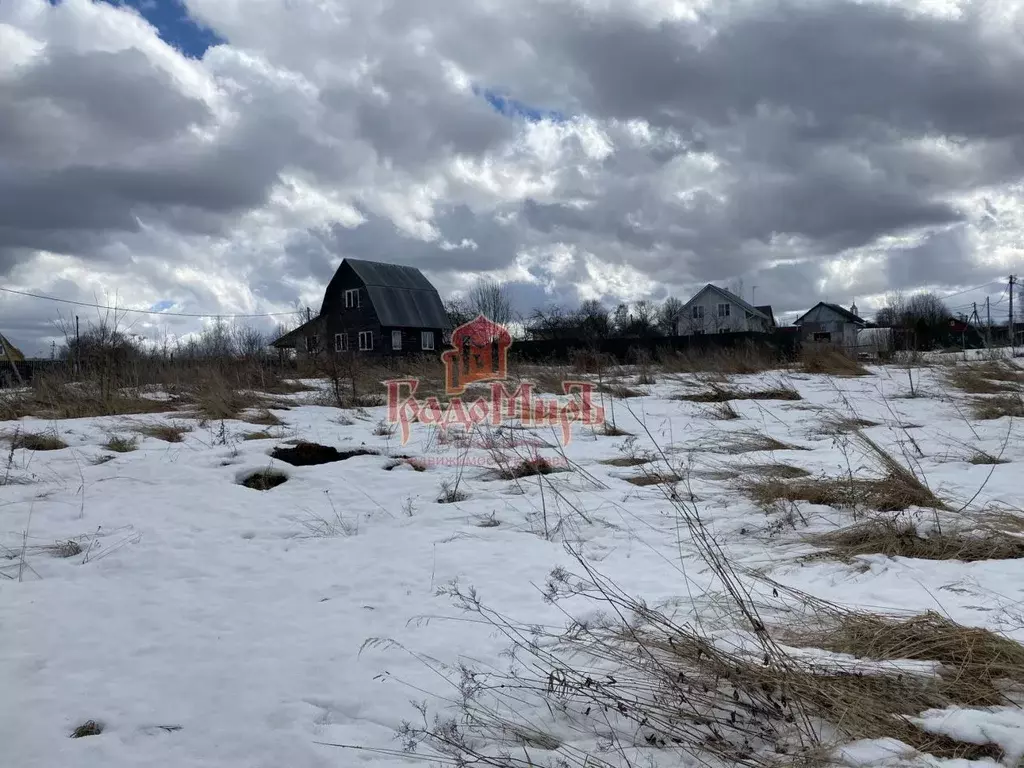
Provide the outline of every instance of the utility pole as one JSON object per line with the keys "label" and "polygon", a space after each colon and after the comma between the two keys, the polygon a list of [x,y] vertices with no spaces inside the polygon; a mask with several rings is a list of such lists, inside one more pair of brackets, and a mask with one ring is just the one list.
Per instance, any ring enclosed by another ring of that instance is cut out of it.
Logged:
{"label": "utility pole", "polygon": [[80,368],[80,356],[81,352],[79,330],[79,317],[76,313],[75,320],[75,342],[74,369],[76,376]]}
{"label": "utility pole", "polygon": [[986,312],[987,316],[986,335],[986,346],[991,347],[991,330],[992,326],[991,322],[990,299],[987,295],[986,300]]}
{"label": "utility pole", "polygon": [[1016,281],[1016,277],[1012,273],[1009,277],[1009,325],[1010,347],[1010,356],[1014,358],[1015,336],[1015,326],[1014,321],[1015,319],[1013,306],[1014,294],[1014,289]]}

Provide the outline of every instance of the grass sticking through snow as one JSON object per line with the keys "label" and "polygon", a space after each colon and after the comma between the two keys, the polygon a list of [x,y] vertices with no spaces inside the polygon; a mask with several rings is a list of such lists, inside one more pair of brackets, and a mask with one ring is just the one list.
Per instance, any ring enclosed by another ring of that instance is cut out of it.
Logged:
{"label": "grass sticking through snow", "polygon": [[868,520],[840,530],[818,535],[812,538],[812,542],[827,549],[826,556],[844,561],[862,555],[880,555],[930,560],[956,560],[966,562],[1018,559],[1024,557],[1024,538],[996,530],[954,530],[934,531],[925,536],[921,535],[912,520]]}
{"label": "grass sticking through snow", "polygon": [[241,482],[242,486],[261,491],[267,491],[284,483],[288,480],[288,476],[282,472],[270,469],[264,469],[247,475]]}
{"label": "grass sticking through snow", "polygon": [[970,402],[971,409],[975,417],[982,420],[992,420],[1007,417],[1020,418],[1024,417],[1024,398],[1018,394],[1005,394],[986,397],[976,397]]}
{"label": "grass sticking through snow", "polygon": [[13,447],[33,451],[50,451],[63,449],[68,447],[67,443],[54,433],[32,433],[18,432],[11,437]]}
{"label": "grass sticking through snow", "polygon": [[145,436],[161,440],[170,443],[178,443],[183,442],[185,434],[191,431],[191,427],[184,425],[162,424],[155,424],[143,426],[138,428],[138,432]]}
{"label": "grass sticking through snow", "polygon": [[137,437],[131,437],[120,435],[111,435],[103,447],[108,450],[119,453],[127,453],[136,450],[138,443]]}
{"label": "grass sticking through snow", "polygon": [[869,371],[856,360],[840,350],[828,347],[817,348],[813,347],[804,347],[801,356],[801,366],[807,373],[840,376],[861,376],[870,375]]}
{"label": "grass sticking through snow", "polygon": [[721,403],[733,400],[772,400],[791,401],[802,400],[801,395],[793,387],[781,386],[759,390],[735,390],[712,384],[709,389],[703,392],[688,394],[677,394],[673,399],[692,402],[705,403]]}

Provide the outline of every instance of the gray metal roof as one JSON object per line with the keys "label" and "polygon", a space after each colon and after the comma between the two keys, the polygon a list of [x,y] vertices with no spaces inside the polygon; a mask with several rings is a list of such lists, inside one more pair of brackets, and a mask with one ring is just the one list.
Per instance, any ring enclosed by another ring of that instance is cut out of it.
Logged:
{"label": "gray metal roof", "polygon": [[859,317],[843,307],[834,303],[824,302],[819,302],[809,310],[794,321],[794,325],[800,325],[804,319],[815,309],[820,306],[826,307],[838,315],[847,322],[865,326],[867,321]]}
{"label": "gray metal roof", "polygon": [[682,309],[685,311],[694,301],[706,291],[710,290],[738,305],[746,311],[755,316],[760,317],[766,320],[771,320],[770,316],[760,309],[750,304],[738,296],[727,290],[709,283],[701,289],[684,304]]}
{"label": "gray metal roof", "polygon": [[381,325],[385,326],[431,328],[447,328],[450,324],[438,292],[418,268],[353,259],[344,259],[364,283]]}

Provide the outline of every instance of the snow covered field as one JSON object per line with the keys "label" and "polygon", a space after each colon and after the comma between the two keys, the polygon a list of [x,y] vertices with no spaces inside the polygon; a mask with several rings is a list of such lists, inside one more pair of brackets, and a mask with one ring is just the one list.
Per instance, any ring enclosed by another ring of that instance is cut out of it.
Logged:
{"label": "snow covered field", "polygon": [[[284,425],[263,428],[239,421],[200,423],[175,414],[46,422],[30,419],[0,425],[4,432],[56,433],[69,447],[55,451],[12,450],[0,496],[0,762],[13,768],[168,766],[256,768],[423,764],[412,756],[325,746],[322,742],[401,751],[396,734],[404,721],[420,718],[413,701],[440,712],[455,693],[433,662],[504,667],[508,642],[484,623],[468,621],[439,590],[455,580],[501,613],[527,623],[563,625],[565,607],[543,601],[543,585],[554,566],[577,567],[563,545],[570,544],[627,593],[688,611],[694,585],[712,580],[681,525],[669,494],[684,494],[734,563],[831,602],[878,611],[937,611],[964,625],[984,627],[1024,642],[1024,559],[968,562],[865,555],[845,559],[818,556],[807,536],[850,525],[854,512],[808,503],[765,511],[742,487],[775,463],[808,471],[811,477],[872,476],[873,460],[847,430],[852,418],[873,422],[863,433],[914,471],[950,508],[949,519],[973,510],[1024,512],[1024,442],[1011,419],[972,419],[966,395],[946,385],[939,370],[880,367],[857,379],[780,372],[729,378],[729,389],[795,388],[801,399],[730,401],[738,418],[722,419],[721,406],[672,399],[708,389],[693,376],[657,374],[655,385],[627,384],[644,395],[614,401],[614,422],[631,437],[578,428],[563,455],[551,430],[536,433],[555,467],[567,459],[570,471],[507,480],[496,477],[495,456],[522,450],[523,430],[504,449],[499,435],[480,435],[471,446],[417,423],[407,446],[379,428],[385,407],[351,411],[301,404],[275,412]],[[928,726],[967,741],[992,741],[1014,756],[1024,750],[1024,715],[1014,707],[991,707],[985,710],[932,713]],[[291,466],[268,455],[291,438],[368,453],[314,466]],[[263,492],[239,484],[249,474],[270,468],[287,474],[286,482]],[[188,425],[180,443],[138,434],[140,424]],[[673,750],[646,750],[641,759],[677,766],[681,757]],[[929,531],[940,513],[913,507],[905,514]],[[134,450],[115,452],[103,447],[113,435],[139,439]],[[847,751],[848,762],[894,753],[860,745]],[[631,484],[654,472],[685,478],[676,484]],[[99,735],[72,739],[68,734],[88,720],[103,725]],[[755,436],[786,444],[777,450],[751,450]],[[1002,464],[971,464],[982,453],[1002,459]],[[535,748],[529,753],[539,766],[553,757]],[[457,487],[467,498],[440,504]],[[243,439],[264,428],[271,438]]]}

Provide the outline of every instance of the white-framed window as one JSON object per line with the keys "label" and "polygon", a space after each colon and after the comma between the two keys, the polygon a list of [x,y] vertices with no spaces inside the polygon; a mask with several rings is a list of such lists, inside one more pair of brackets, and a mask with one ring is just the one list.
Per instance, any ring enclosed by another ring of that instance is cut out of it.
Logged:
{"label": "white-framed window", "polygon": [[313,353],[317,351],[319,344],[319,340],[317,335],[313,334],[305,337],[306,347],[307,353]]}
{"label": "white-framed window", "polygon": [[700,321],[703,321],[705,316],[705,306],[700,305],[692,307],[692,319]]}
{"label": "white-framed window", "polygon": [[434,332],[432,331],[421,331],[421,349],[425,351],[431,351],[435,349]]}
{"label": "white-framed window", "polygon": [[344,294],[345,298],[345,308],[360,308],[360,292],[358,288],[356,289],[346,289]]}
{"label": "white-framed window", "polygon": [[349,347],[348,340],[348,332],[340,333],[335,334],[335,348],[336,352],[348,351]]}
{"label": "white-framed window", "polygon": [[393,350],[402,350],[402,330],[393,330],[391,333],[391,341]]}
{"label": "white-framed window", "polygon": [[373,336],[372,331],[360,331],[358,337],[359,351],[371,351],[373,348]]}
{"label": "white-framed window", "polygon": [[731,313],[731,305],[728,303],[719,303],[717,306],[717,313],[719,318],[723,318],[730,317]]}

